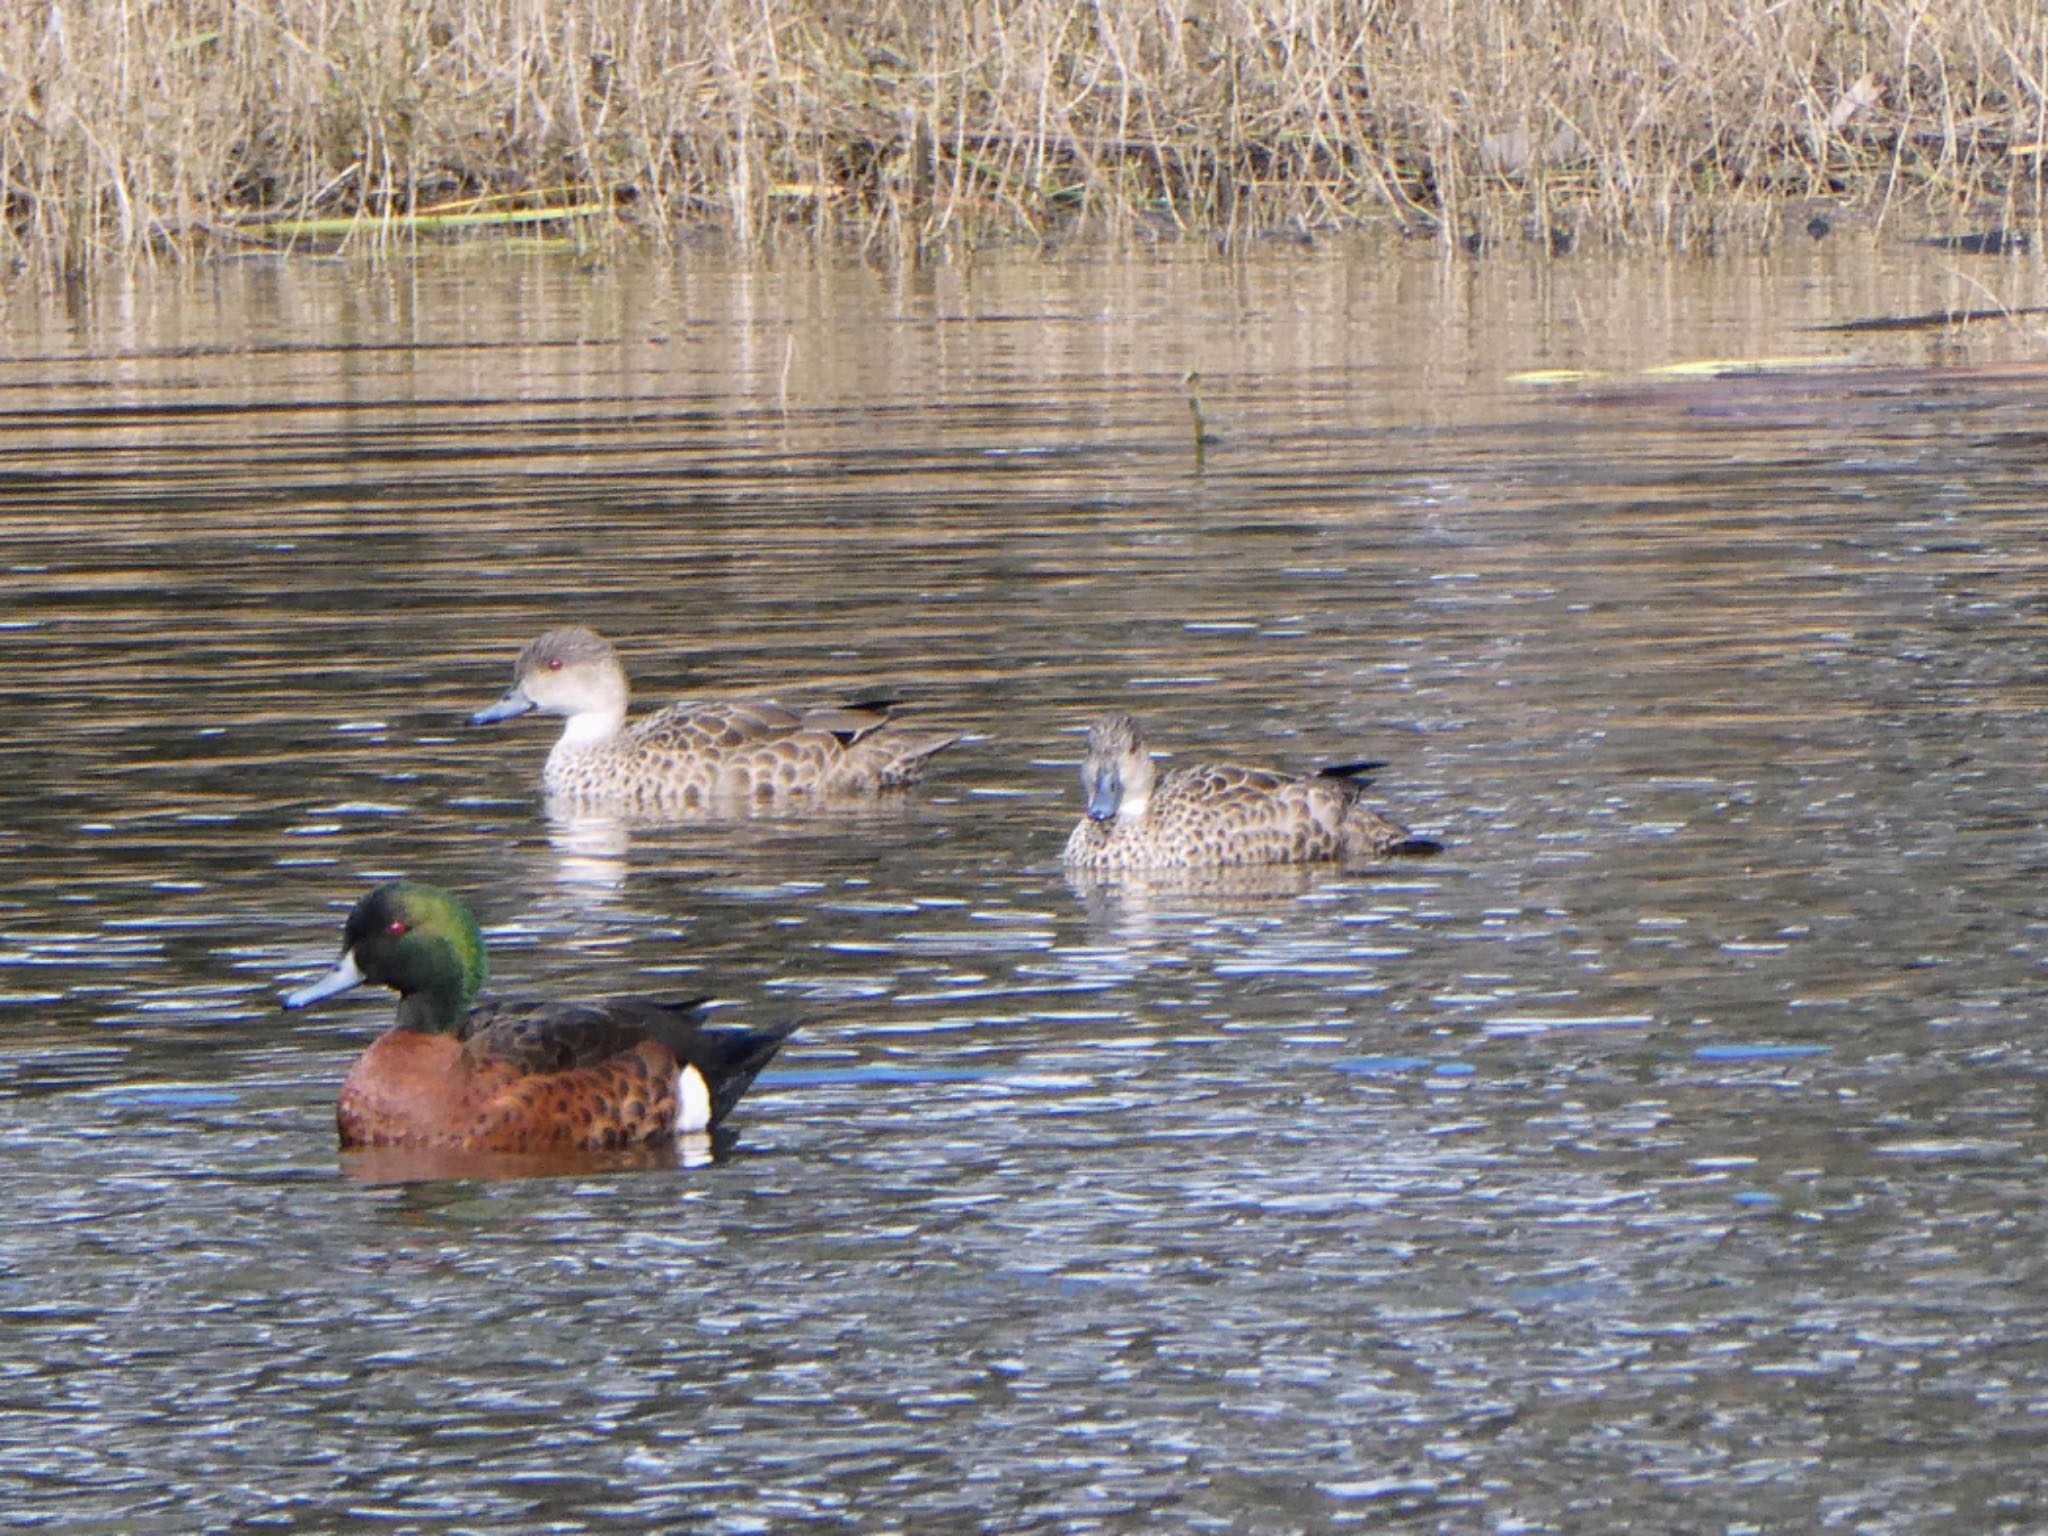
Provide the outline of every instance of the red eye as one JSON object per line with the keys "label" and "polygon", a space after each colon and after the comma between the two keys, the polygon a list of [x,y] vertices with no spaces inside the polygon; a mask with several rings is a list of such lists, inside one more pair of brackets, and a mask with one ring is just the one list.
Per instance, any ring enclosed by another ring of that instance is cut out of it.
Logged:
{"label": "red eye", "polygon": [[560,658],[550,658],[547,664],[549,671],[559,671],[564,664]]}
{"label": "red eye", "polygon": [[394,919],[389,923],[387,931],[393,936],[401,936],[408,931],[409,926],[404,920]]}

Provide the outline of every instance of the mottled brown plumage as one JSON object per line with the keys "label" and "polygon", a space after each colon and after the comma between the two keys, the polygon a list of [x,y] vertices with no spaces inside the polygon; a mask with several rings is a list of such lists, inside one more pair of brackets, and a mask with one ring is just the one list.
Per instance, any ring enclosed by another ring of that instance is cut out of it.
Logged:
{"label": "mottled brown plumage", "polygon": [[1440,847],[1361,804],[1360,772],[1368,765],[1353,765],[1303,777],[1229,763],[1196,765],[1158,774],[1131,715],[1114,713],[1091,724],[1082,776],[1087,795],[1086,813],[1070,835],[1063,860],[1075,869],[1109,871],[1311,862],[1436,852]]}
{"label": "mottled brown plumage", "polygon": [[553,797],[643,810],[685,812],[786,797],[862,795],[915,782],[931,756],[957,740],[956,733],[908,730],[894,720],[888,703],[874,702],[796,711],[762,700],[682,701],[627,727],[629,684],[616,652],[606,639],[585,627],[551,629],[524,647],[517,661],[513,686],[497,703],[471,717],[473,723],[490,723],[534,710],[567,718],[543,771],[543,787]]}

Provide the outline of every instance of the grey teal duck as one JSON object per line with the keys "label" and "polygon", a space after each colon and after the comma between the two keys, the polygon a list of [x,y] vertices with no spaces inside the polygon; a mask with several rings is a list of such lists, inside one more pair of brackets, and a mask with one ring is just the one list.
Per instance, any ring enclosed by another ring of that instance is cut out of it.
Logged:
{"label": "grey teal duck", "polygon": [[1087,799],[1086,812],[1067,840],[1063,858],[1070,868],[1095,871],[1157,870],[1342,860],[1436,853],[1442,847],[1362,805],[1363,773],[1378,763],[1347,764],[1304,777],[1230,763],[1200,764],[1158,773],[1131,715],[1119,713],[1100,718],[1090,725],[1082,777]]}
{"label": "grey teal duck", "polygon": [[802,795],[835,796],[865,794],[909,784],[920,778],[929,757],[958,740],[957,732],[908,730],[893,718],[888,702],[871,702],[797,712],[765,700],[680,701],[631,725],[626,724],[630,685],[612,643],[590,629],[578,626],[549,630],[527,645],[516,660],[513,685],[497,702],[469,717],[472,725],[496,722],[534,711],[567,720],[543,769],[543,787],[550,796],[655,811],[683,811]]}

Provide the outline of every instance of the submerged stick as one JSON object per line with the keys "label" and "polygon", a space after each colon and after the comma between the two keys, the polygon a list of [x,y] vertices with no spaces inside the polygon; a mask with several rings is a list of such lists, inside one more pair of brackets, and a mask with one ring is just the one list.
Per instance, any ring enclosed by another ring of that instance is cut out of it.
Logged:
{"label": "submerged stick", "polygon": [[568,206],[468,212],[365,214],[349,216],[274,219],[255,226],[262,233],[278,238],[344,236],[370,229],[386,229],[397,232],[426,232],[494,227],[507,228],[597,216],[609,211],[608,203],[588,202]]}

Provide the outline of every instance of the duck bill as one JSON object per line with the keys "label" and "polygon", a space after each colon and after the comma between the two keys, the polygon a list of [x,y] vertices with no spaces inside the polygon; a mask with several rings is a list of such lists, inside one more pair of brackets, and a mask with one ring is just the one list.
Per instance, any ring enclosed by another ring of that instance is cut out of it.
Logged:
{"label": "duck bill", "polygon": [[1087,783],[1086,815],[1091,820],[1102,822],[1113,820],[1118,812],[1122,796],[1122,785],[1115,775],[1106,773]]}
{"label": "duck bill", "polygon": [[471,715],[467,723],[471,725],[485,725],[516,717],[531,711],[536,707],[534,701],[516,686],[509,690],[495,703]]}
{"label": "duck bill", "polygon": [[353,951],[345,952],[339,964],[327,975],[303,988],[287,994],[283,999],[283,1006],[288,1009],[297,1009],[349,990],[361,984],[365,979],[355,960]]}

